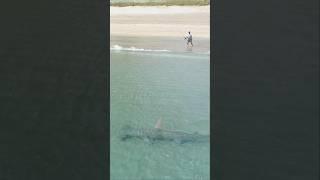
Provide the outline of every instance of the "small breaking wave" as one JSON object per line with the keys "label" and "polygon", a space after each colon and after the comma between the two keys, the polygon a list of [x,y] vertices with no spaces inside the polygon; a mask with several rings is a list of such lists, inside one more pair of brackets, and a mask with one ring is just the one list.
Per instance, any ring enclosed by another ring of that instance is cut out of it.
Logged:
{"label": "small breaking wave", "polygon": [[195,52],[195,54],[204,55],[210,55],[210,51],[206,51],[208,52]]}
{"label": "small breaking wave", "polygon": [[110,49],[110,50],[117,51],[127,51],[142,52],[171,52],[168,50],[161,50],[145,49],[141,48],[131,47],[128,48],[117,45],[113,45]]}

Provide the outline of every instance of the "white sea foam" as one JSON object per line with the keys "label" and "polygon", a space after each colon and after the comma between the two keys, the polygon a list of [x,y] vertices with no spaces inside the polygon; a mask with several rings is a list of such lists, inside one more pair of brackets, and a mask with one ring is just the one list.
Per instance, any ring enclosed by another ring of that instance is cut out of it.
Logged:
{"label": "white sea foam", "polygon": [[149,52],[171,52],[168,50],[164,50],[166,49],[160,50],[147,49],[132,47],[128,47],[130,48],[123,47],[119,45],[113,45],[110,49],[110,50],[117,51],[134,51]]}

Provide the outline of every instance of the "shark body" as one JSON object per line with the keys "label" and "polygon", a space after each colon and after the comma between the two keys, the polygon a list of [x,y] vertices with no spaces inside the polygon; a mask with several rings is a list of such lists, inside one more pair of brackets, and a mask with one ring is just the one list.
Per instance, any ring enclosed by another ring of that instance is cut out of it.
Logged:
{"label": "shark body", "polygon": [[160,126],[158,125],[154,128],[134,128],[130,126],[126,126],[122,129],[121,140],[124,141],[131,139],[141,139],[149,142],[162,141],[170,141],[175,142],[180,144],[187,143],[193,143],[200,142],[202,143],[209,142],[209,135],[203,135],[196,132],[194,133],[189,133],[181,131],[169,130],[163,129],[157,126]]}

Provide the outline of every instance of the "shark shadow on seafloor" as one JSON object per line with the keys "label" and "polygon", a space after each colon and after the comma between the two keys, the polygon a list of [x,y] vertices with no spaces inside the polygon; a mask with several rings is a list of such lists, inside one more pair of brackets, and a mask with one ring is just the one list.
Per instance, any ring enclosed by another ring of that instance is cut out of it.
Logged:
{"label": "shark shadow on seafloor", "polygon": [[180,144],[189,143],[209,143],[210,139],[210,135],[204,135],[200,134],[197,132],[193,133],[189,133],[181,131],[162,129],[160,126],[161,120],[162,119],[158,120],[156,126],[153,128],[135,128],[128,125],[123,127],[122,130],[121,135],[120,137],[122,141],[126,141],[132,139],[139,139],[143,140],[152,144],[158,141],[162,141],[173,142]]}

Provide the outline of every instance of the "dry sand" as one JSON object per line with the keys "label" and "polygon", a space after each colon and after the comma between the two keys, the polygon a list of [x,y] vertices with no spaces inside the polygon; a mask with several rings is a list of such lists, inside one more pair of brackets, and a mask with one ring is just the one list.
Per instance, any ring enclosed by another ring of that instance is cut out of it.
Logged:
{"label": "dry sand", "polygon": [[210,6],[158,6],[140,7],[135,6],[133,7],[110,7],[110,16],[111,20],[110,29],[111,37],[113,36],[138,37],[182,37],[186,35],[187,31],[191,31],[194,38],[210,38]]}

